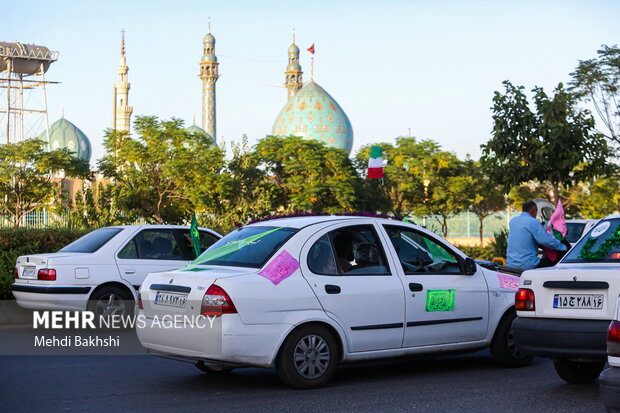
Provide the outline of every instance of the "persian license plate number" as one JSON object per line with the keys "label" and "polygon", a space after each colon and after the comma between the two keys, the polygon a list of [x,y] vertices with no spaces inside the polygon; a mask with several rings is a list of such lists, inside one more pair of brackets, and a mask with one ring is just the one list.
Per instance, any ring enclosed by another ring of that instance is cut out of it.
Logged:
{"label": "persian license plate number", "polygon": [[157,305],[168,306],[172,307],[185,308],[186,303],[187,299],[187,294],[180,294],[164,292],[160,292],[158,291],[155,296],[154,304]]}
{"label": "persian license plate number", "polygon": [[21,278],[27,278],[32,279],[36,278],[35,269],[35,267],[24,267],[22,271]]}
{"label": "persian license plate number", "polygon": [[553,308],[564,309],[602,309],[603,307],[604,298],[603,294],[554,294],[553,304]]}

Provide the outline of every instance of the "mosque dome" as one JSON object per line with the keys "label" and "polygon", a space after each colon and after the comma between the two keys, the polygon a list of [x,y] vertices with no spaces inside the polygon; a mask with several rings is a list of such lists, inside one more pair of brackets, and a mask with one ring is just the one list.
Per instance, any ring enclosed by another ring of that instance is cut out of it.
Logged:
{"label": "mosque dome", "polygon": [[350,154],[353,144],[353,132],[351,124],[347,116],[335,99],[320,86],[313,81],[309,81],[286,103],[274,122],[272,135],[283,136],[293,135],[324,142],[327,146],[342,149]]}
{"label": "mosque dome", "polygon": [[194,124],[190,126],[185,129],[188,133],[195,135],[204,136],[206,136],[208,140],[212,145],[216,145],[216,143],[214,139],[202,128]]}
{"label": "mosque dome", "polygon": [[87,136],[75,125],[63,117],[52,124],[49,129],[49,142],[47,132],[43,131],[39,137],[41,141],[48,142],[48,149],[53,150],[65,148],[73,152],[76,157],[89,163],[92,153],[91,144]]}
{"label": "mosque dome", "polygon": [[291,54],[296,53],[294,54],[299,54],[300,50],[297,45],[295,45],[294,43],[290,45],[288,49],[288,53]]}
{"label": "mosque dome", "polygon": [[215,37],[209,32],[208,34],[203,37],[203,43],[206,43],[215,44]]}
{"label": "mosque dome", "polygon": [[215,55],[211,54],[205,54],[204,56],[203,54],[201,61],[204,62],[217,62],[217,58]]}

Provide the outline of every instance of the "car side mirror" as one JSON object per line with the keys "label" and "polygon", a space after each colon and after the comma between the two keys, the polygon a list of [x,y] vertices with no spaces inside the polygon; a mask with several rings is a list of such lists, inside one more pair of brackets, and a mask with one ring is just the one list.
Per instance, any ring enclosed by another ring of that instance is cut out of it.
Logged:
{"label": "car side mirror", "polygon": [[468,275],[472,275],[476,273],[477,269],[477,265],[474,259],[467,257],[465,260],[464,266],[465,274]]}

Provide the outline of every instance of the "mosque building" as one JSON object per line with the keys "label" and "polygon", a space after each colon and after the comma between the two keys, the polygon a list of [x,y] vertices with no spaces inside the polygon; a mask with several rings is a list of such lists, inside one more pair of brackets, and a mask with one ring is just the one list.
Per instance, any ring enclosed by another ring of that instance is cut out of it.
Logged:
{"label": "mosque building", "polygon": [[299,50],[293,37],[293,42],[288,50],[288,64],[285,74],[285,84],[288,96],[288,100],[278,115],[273,125],[272,134],[278,136],[287,136],[292,135],[324,142],[327,146],[342,149],[350,154],[353,144],[353,132],[351,124],[346,114],[335,99],[319,85],[315,82],[312,68],[310,81],[303,85],[302,78],[303,74],[299,62]]}

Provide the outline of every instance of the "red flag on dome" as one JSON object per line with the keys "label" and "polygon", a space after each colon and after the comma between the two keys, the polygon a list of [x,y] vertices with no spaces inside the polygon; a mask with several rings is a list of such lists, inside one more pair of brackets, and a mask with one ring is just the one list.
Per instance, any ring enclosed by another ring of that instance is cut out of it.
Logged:
{"label": "red flag on dome", "polygon": [[315,48],[314,43],[307,49],[311,54],[315,54]]}

